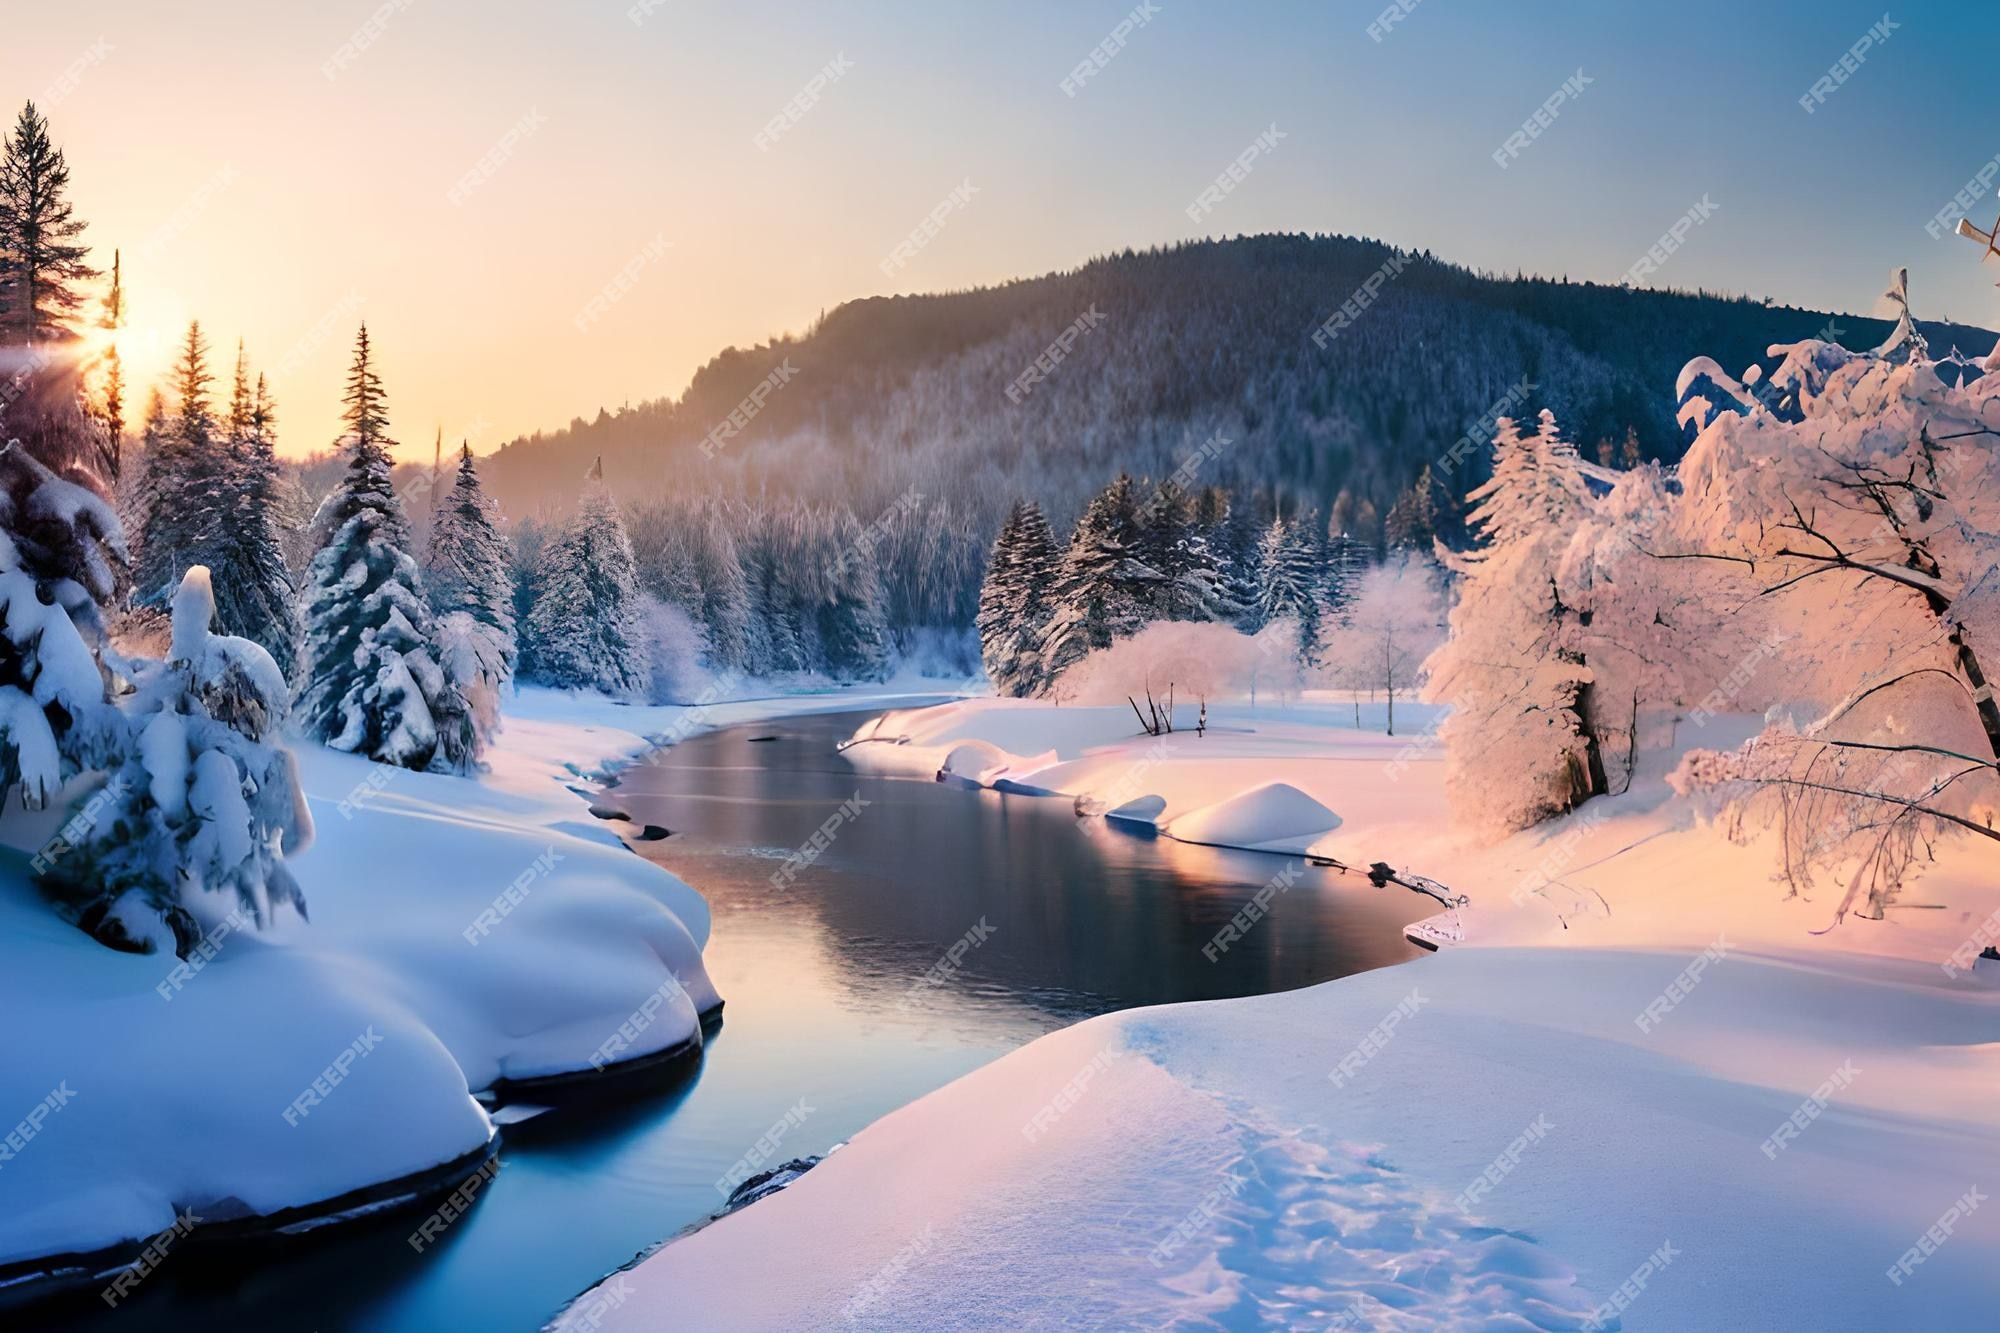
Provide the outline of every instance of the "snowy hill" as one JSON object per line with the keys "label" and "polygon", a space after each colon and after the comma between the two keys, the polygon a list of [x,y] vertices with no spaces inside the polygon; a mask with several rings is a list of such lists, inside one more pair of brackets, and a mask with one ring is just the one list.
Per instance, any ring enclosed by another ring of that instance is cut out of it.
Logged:
{"label": "snowy hill", "polygon": [[[491,486],[511,515],[526,516],[568,504],[594,456],[625,495],[693,488],[839,499],[863,515],[881,511],[911,488],[974,514],[989,534],[1012,497],[1035,495],[1061,524],[1118,468],[1161,476],[1216,431],[1230,440],[1200,481],[1277,490],[1326,509],[1342,490],[1380,512],[1525,379],[1535,387],[1509,408],[1519,418],[1549,406],[1590,457],[1601,438],[1621,445],[1631,427],[1649,456],[1675,458],[1686,439],[1674,420],[1670,390],[1691,346],[1738,367],[1762,356],[1768,345],[1836,332],[1849,347],[1871,347],[1890,331],[1888,321],[1773,306],[1749,299],[1487,275],[1361,238],[1272,234],[1103,257],[1076,270],[965,292],[852,301],[833,310],[805,335],[718,354],[677,401],[651,401],[508,444],[486,464]],[[1984,356],[1996,335],[1966,326],[1923,323],[1930,341]],[[1323,326],[1349,301],[1360,311],[1336,331]],[[1485,450],[1458,451],[1476,474]],[[1020,383],[1040,356],[1042,378]]]}

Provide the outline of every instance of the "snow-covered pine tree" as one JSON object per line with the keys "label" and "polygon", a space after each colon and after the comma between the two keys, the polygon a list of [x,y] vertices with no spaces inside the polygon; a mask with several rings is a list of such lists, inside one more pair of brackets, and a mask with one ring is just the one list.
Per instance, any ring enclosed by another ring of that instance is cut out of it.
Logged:
{"label": "snow-covered pine tree", "polygon": [[209,570],[199,565],[189,570],[172,600],[172,639],[166,662],[125,663],[136,688],[124,712],[132,736],[90,801],[102,804],[77,845],[45,848],[43,878],[81,927],[112,946],[150,952],[161,925],[171,932],[174,951],[184,957],[202,938],[202,928],[193,911],[204,893],[233,892],[240,908],[262,927],[285,905],[305,915],[304,895],[283,861],[306,850],[314,831],[292,755],[276,740],[287,715],[287,685],[276,663],[259,644],[210,632],[215,612]]}
{"label": "snow-covered pine tree", "polygon": [[577,510],[543,552],[533,606],[522,628],[522,677],[561,689],[594,689],[619,699],[641,698],[648,675],[633,550],[615,502],[604,482],[601,457],[593,463]]}
{"label": "snow-covered pine tree", "polygon": [[1052,534],[1039,505],[1020,499],[1011,509],[996,540],[980,597],[978,620],[982,662],[997,691],[1007,696],[1024,697],[1038,692],[1043,684],[1039,646],[1049,613],[1049,585],[1059,562]]}
{"label": "snow-covered pine tree", "polygon": [[1158,574],[1139,559],[1140,530],[1131,477],[1122,474],[1093,499],[1079,519],[1056,574],[1051,593],[1052,615],[1042,637],[1043,680],[1050,683],[1090,651],[1104,647],[1143,628],[1146,608],[1160,581]]}
{"label": "snow-covered pine tree", "polygon": [[438,616],[441,664],[470,704],[483,741],[497,732],[499,702],[514,675],[517,647],[509,548],[498,530],[494,503],[482,490],[469,446],[464,444],[452,487],[434,507],[428,563],[434,574],[428,585],[432,608]]}
{"label": "snow-covered pine tree", "polygon": [[1324,564],[1318,532],[1318,520],[1316,512],[1289,523],[1275,515],[1259,546],[1258,614],[1262,625],[1286,618],[1296,623],[1296,657],[1301,666],[1310,669],[1319,666],[1324,644],[1323,617]]}
{"label": "snow-covered pine tree", "polygon": [[309,571],[304,600],[304,644],[298,708],[303,733],[334,748],[407,768],[458,768],[469,762],[470,711],[432,656],[432,627],[400,500],[392,485],[386,403],[365,324],[359,334],[344,396],[346,473],[321,510],[328,534]]}
{"label": "snow-covered pine tree", "polygon": [[288,676],[295,670],[298,648],[296,594],[284,556],[277,525],[279,466],[275,452],[275,410],[264,377],[258,375],[253,389],[246,353],[239,343],[226,439],[215,446],[222,463],[214,478],[215,516],[204,552],[216,601],[218,627],[227,633],[259,643]]}
{"label": "snow-covered pine tree", "polygon": [[1330,522],[1327,552],[1327,602],[1329,610],[1336,618],[1344,622],[1360,592],[1363,581],[1373,564],[1370,547],[1348,531],[1333,528]]}
{"label": "snow-covered pine tree", "polygon": [[826,565],[827,588],[817,608],[816,621],[823,669],[837,680],[881,680],[889,674],[890,652],[879,563],[855,515],[844,506],[829,516],[826,538],[836,546],[836,553]]}

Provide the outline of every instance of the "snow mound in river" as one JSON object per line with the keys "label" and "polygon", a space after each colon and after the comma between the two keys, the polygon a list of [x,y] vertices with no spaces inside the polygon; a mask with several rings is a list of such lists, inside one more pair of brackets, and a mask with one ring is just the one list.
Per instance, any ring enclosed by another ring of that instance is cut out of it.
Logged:
{"label": "snow mound in river", "polygon": [[1320,802],[1288,783],[1272,782],[1174,818],[1164,828],[1169,835],[1181,841],[1260,850],[1303,852],[1312,842],[1341,825],[1340,817]]}

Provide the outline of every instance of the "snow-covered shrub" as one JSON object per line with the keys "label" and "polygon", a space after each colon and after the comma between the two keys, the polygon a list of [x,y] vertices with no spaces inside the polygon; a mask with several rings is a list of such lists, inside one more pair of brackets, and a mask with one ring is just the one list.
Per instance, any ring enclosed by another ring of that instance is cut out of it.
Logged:
{"label": "snow-covered shrub", "polygon": [[[1136,633],[1088,654],[1056,679],[1048,693],[1061,702],[1089,705],[1120,705],[1130,698],[1143,702],[1150,695],[1164,707],[1170,688],[1177,706],[1248,695],[1261,683],[1267,690],[1296,682],[1292,653],[1297,633],[1287,642],[1285,621],[1276,631],[1253,637],[1225,623],[1158,620]],[[1176,726],[1193,724],[1177,716]]]}
{"label": "snow-covered shrub", "polygon": [[1326,664],[1321,679],[1355,691],[1379,692],[1388,700],[1387,727],[1393,735],[1395,723],[1394,705],[1397,694],[1410,692],[1421,683],[1423,663],[1445,638],[1445,611],[1437,566],[1426,557],[1402,554],[1359,575],[1343,621],[1332,629],[1323,656]]}
{"label": "snow-covered shrub", "polygon": [[69,830],[37,856],[37,871],[81,926],[114,947],[151,949],[147,921],[166,925],[180,954],[200,941],[202,912],[217,910],[219,894],[262,926],[284,905],[304,914],[303,896],[283,860],[306,849],[313,829],[292,756],[276,740],[287,713],[288,693],[282,673],[267,651],[249,640],[210,633],[215,608],[208,569],[189,569],[173,599],[171,641],[166,661],[120,661],[135,690],[124,711],[125,739],[100,788],[90,793],[73,840]]}

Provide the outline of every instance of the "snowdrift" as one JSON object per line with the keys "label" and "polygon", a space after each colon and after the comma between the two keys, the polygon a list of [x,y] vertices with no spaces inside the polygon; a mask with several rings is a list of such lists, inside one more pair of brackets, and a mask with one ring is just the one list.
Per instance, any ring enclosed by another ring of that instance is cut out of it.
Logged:
{"label": "snowdrift", "polygon": [[1183,842],[1302,854],[1313,842],[1341,825],[1341,818],[1314,798],[1285,782],[1272,782],[1167,821],[1162,831]]}

